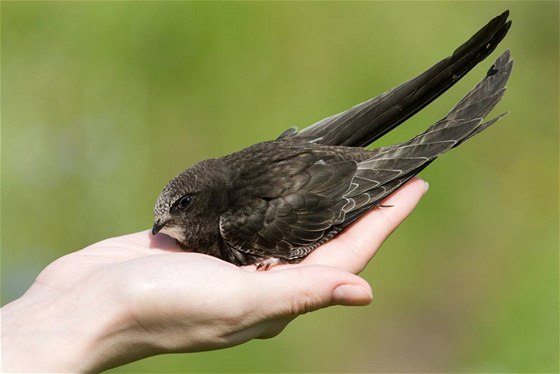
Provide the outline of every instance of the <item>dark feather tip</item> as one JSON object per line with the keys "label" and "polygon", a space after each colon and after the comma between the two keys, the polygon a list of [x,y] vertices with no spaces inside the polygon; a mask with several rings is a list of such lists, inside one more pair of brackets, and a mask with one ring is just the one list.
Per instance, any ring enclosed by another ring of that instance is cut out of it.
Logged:
{"label": "dark feather tip", "polygon": [[496,69],[495,65],[492,65],[489,70],[488,70],[486,75],[487,77],[495,75],[495,74],[500,70]]}

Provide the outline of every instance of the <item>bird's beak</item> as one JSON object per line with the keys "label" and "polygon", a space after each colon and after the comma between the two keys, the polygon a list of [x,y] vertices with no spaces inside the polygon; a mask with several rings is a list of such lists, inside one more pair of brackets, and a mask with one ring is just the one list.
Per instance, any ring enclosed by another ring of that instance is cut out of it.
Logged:
{"label": "bird's beak", "polygon": [[166,222],[162,222],[159,218],[154,224],[152,230],[152,234],[155,235],[166,225]]}

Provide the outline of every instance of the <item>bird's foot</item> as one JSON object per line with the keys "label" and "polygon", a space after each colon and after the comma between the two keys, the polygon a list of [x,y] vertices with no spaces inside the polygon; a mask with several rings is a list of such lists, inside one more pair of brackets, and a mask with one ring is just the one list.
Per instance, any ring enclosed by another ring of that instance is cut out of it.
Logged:
{"label": "bird's foot", "polygon": [[271,257],[272,258],[267,258],[260,260],[259,261],[255,263],[257,272],[258,271],[265,271],[269,269],[271,267],[282,263],[283,261],[282,260],[277,258]]}

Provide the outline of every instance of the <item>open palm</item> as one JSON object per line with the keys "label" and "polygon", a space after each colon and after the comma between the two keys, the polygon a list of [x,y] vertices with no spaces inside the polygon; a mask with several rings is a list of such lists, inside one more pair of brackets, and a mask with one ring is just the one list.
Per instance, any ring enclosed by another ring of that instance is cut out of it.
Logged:
{"label": "open palm", "polygon": [[[254,266],[238,267],[210,256],[184,251],[176,245],[174,240],[164,235],[153,236],[147,231],[105,240],[56,260],[43,271],[22,299],[36,301],[35,306],[46,300],[53,312],[46,320],[65,319],[61,329],[52,331],[67,337],[85,335],[94,337],[87,347],[91,360],[71,362],[69,353],[64,351],[67,369],[97,371],[163,352],[189,352],[220,348],[236,345],[254,338],[268,338],[276,335],[294,318],[300,314],[331,305],[365,305],[371,301],[371,289],[366,281],[355,275],[363,269],[387,237],[409,214],[426,190],[426,184],[415,178],[383,203],[392,207],[375,209],[313,252],[300,263],[275,266],[266,271],[257,271]],[[4,308],[3,313],[17,307],[17,301]],[[44,359],[54,359],[52,354]]]}

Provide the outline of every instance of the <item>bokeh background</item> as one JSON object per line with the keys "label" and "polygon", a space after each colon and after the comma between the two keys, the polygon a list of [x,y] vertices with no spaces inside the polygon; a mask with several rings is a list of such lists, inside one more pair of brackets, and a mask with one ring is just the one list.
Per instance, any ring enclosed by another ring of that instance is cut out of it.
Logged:
{"label": "bokeh background", "polygon": [[221,351],[153,357],[112,370],[116,372],[405,372],[558,372],[559,339],[558,308],[558,112],[559,2],[315,2],[311,3],[239,2],[1,2],[2,151],[1,212],[2,305],[20,296],[44,266],[60,256],[105,238],[150,228],[153,204],[162,186],[184,168],[202,159],[223,155],[259,141],[271,139],[293,124],[302,127],[367,99],[416,75],[455,49],[494,16],[510,8],[514,26],[497,51],[444,96],[377,144],[389,144],[413,136],[444,115],[484,74],[498,54],[510,47],[515,63],[508,91],[495,113],[510,110],[511,114],[490,130],[439,160],[421,174],[432,187],[412,216],[391,237],[363,274],[374,288],[374,304],[360,308],[335,307],[306,315],[294,321],[280,337]]}

